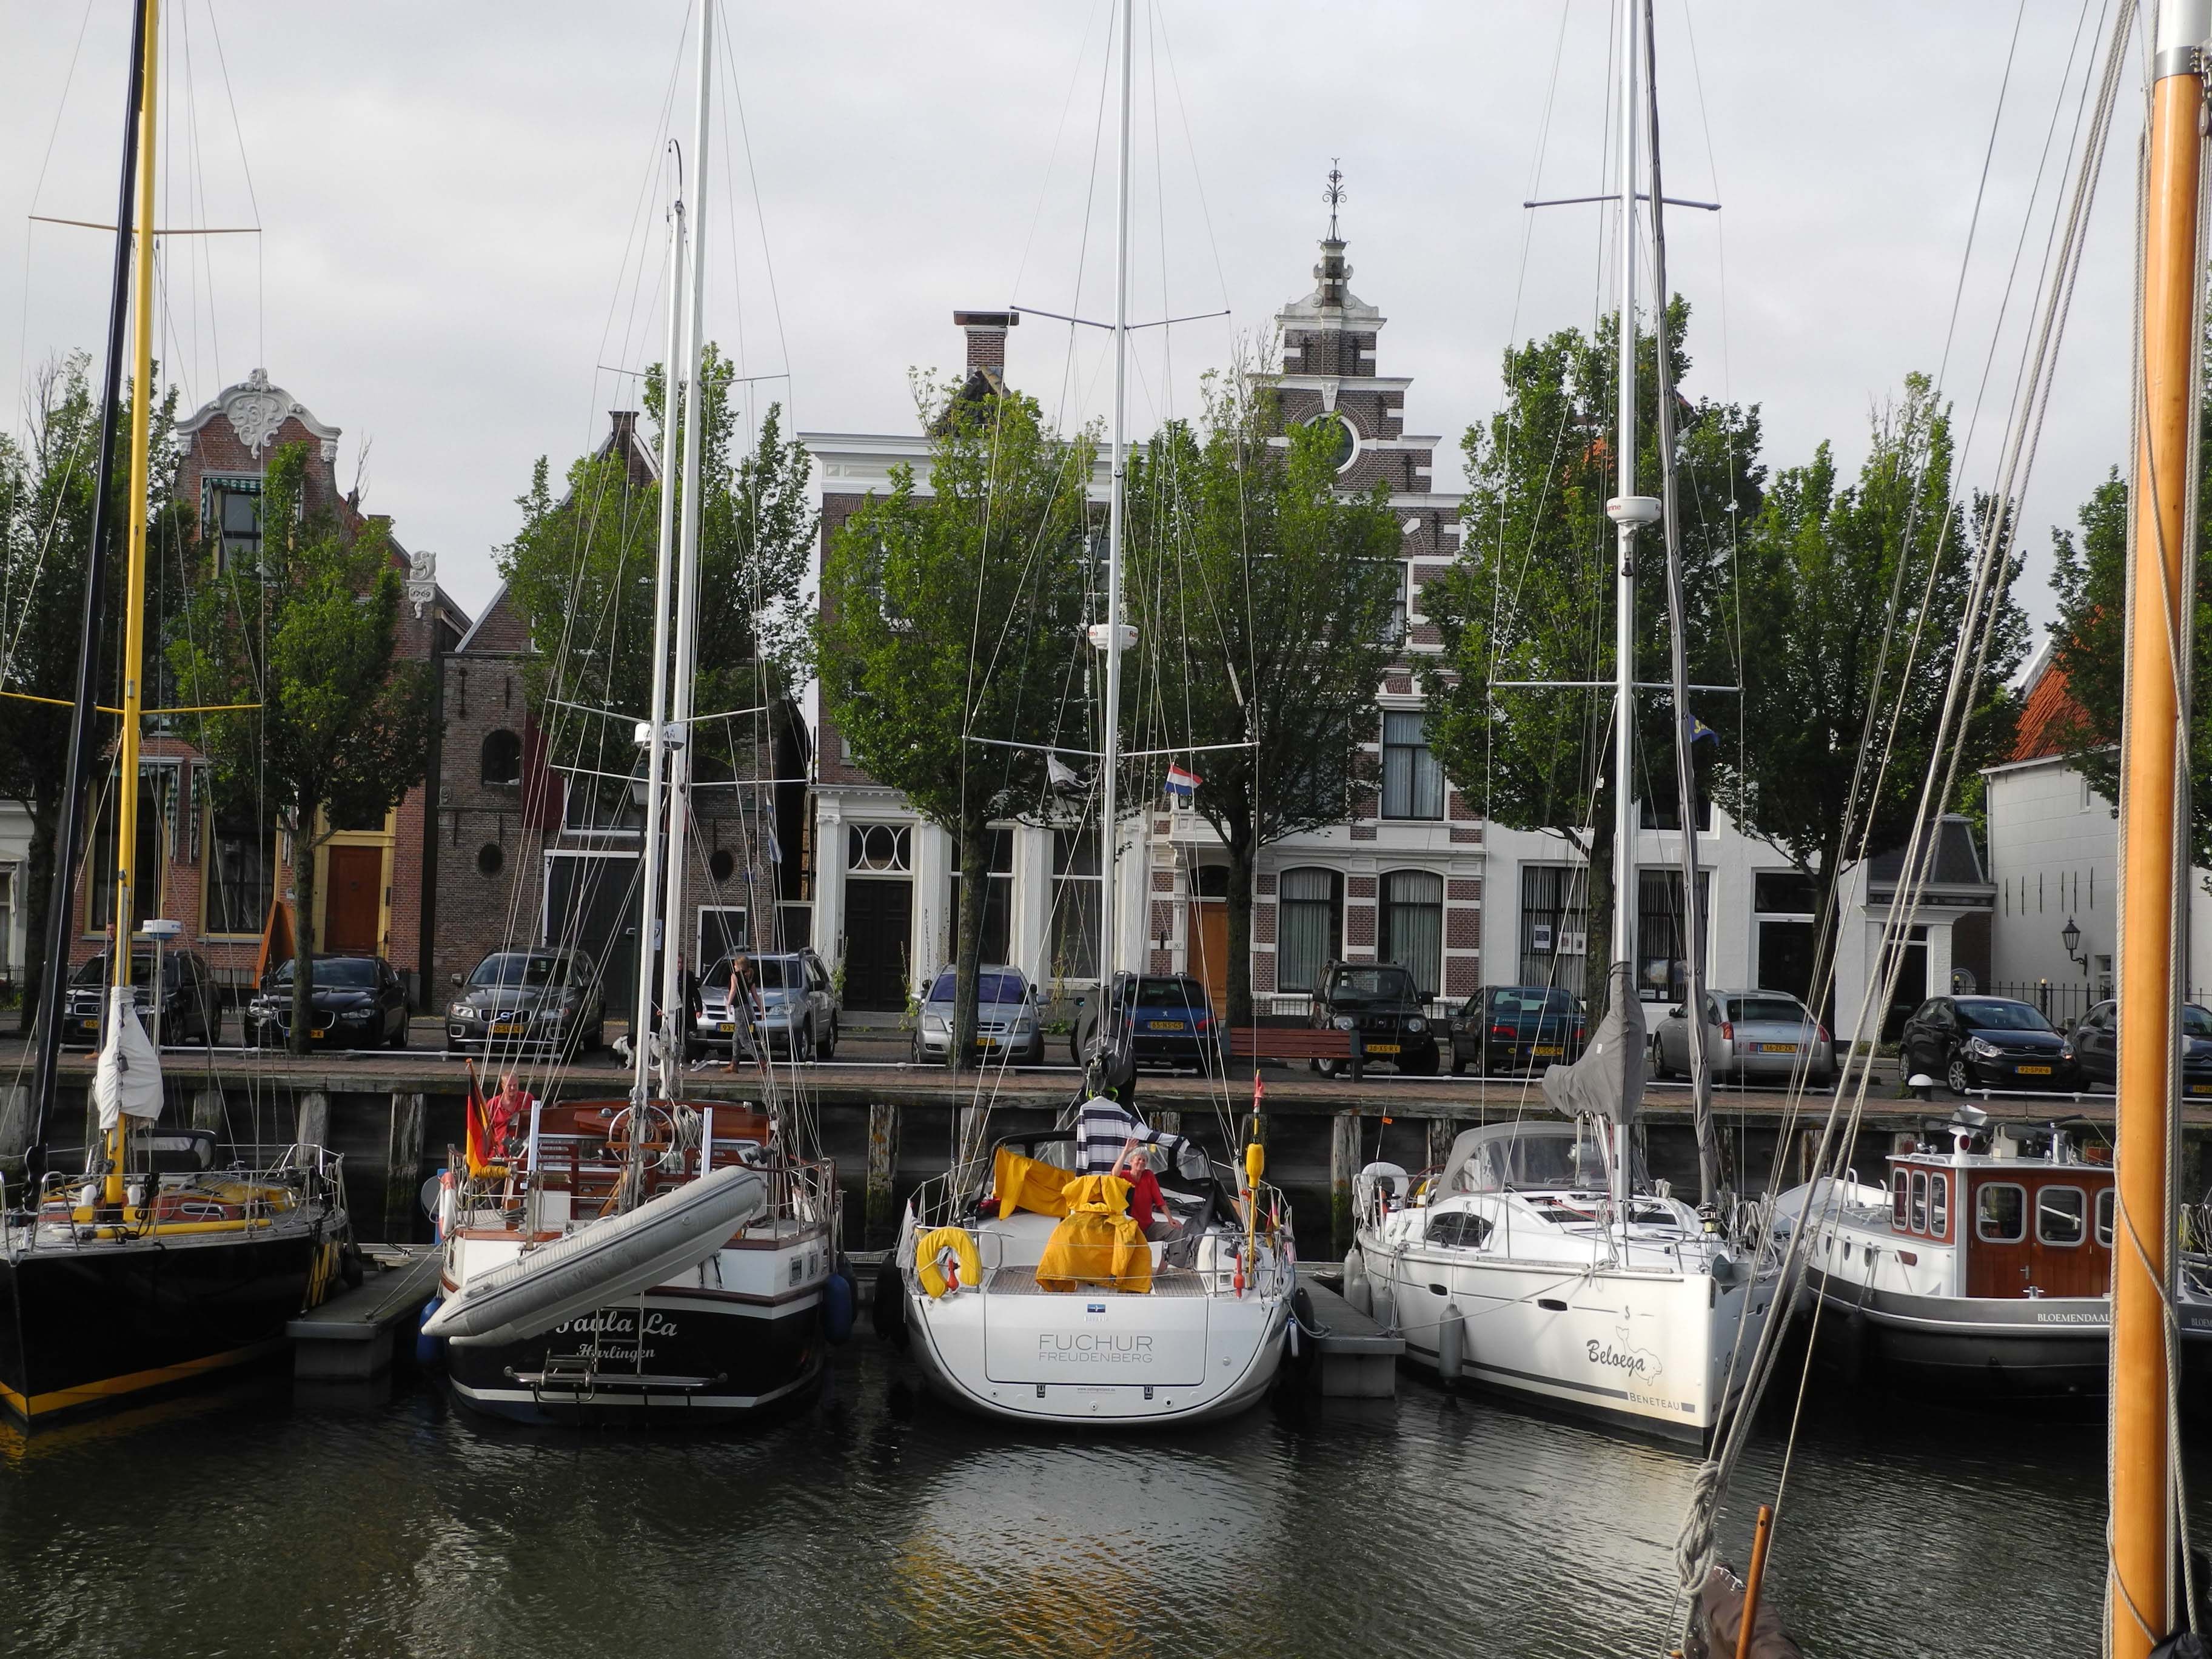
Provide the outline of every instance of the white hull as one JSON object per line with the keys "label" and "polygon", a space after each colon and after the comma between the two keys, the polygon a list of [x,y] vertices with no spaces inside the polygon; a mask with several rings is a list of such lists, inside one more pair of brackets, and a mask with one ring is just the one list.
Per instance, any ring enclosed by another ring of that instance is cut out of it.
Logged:
{"label": "white hull", "polygon": [[[1157,1428],[1223,1419],[1255,1405],[1275,1380],[1284,1356],[1295,1267],[1263,1248],[1252,1285],[1240,1295],[1233,1289],[1232,1244],[1226,1232],[1210,1233],[1200,1246],[1197,1268],[1156,1272],[1154,1291],[1139,1295],[1089,1290],[1048,1293],[1034,1287],[1034,1255],[1050,1224],[1044,1218],[1024,1216],[1012,1224],[985,1223],[976,1231],[985,1264],[984,1284],[932,1298],[907,1273],[907,1322],[914,1352],[933,1392],[951,1403],[996,1418],[1042,1425]],[[915,1223],[910,1212],[899,1245],[901,1262],[912,1263]],[[1026,1255],[1028,1265],[1006,1265]]]}
{"label": "white hull", "polygon": [[1434,1370],[1447,1307],[1455,1307],[1462,1320],[1462,1380],[1672,1438],[1701,1441],[1710,1435],[1746,1380],[1735,1353],[1748,1357],[1769,1314],[1775,1285],[1771,1277],[1723,1286],[1705,1271],[1620,1270],[1542,1261],[1486,1260],[1475,1250],[1397,1243],[1363,1228],[1360,1247],[1370,1280],[1385,1285],[1412,1362]]}

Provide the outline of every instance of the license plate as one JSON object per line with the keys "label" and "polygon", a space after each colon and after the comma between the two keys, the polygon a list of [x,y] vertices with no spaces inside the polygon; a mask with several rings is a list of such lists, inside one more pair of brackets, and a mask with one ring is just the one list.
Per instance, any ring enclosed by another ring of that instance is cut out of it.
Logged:
{"label": "license plate", "polygon": [[2193,1096],[2212,1095],[2212,1085],[2203,1084],[2191,1085],[2187,1091]]}
{"label": "license plate", "polygon": [[976,1040],[978,1047],[983,1048],[991,1048],[998,1046],[1000,1040],[994,1036],[981,1036]]}
{"label": "license plate", "polygon": [[1395,1043],[1370,1042],[1365,1045],[1365,1053],[1376,1054],[1395,1054],[1400,1052],[1400,1044]]}
{"label": "license plate", "polygon": [[2021,1065],[2016,1067],[2016,1072],[2021,1075],[2049,1076],[2052,1074],[2052,1067],[2045,1065]]}
{"label": "license plate", "polygon": [[729,1035],[733,1035],[736,1029],[735,1022],[723,1022],[719,1024],[718,1030],[721,1034]]}
{"label": "license plate", "polygon": [[1793,1054],[1798,1052],[1798,1045],[1792,1043],[1758,1043],[1753,1046],[1757,1052],[1767,1054]]}
{"label": "license plate", "polygon": [[313,1036],[319,1038],[328,1036],[331,1028],[326,1025],[313,1027]]}
{"label": "license plate", "polygon": [[525,1030],[524,1023],[517,1020],[494,1023],[489,1029],[491,1035],[497,1036],[522,1035]]}
{"label": "license plate", "polygon": [[1165,1021],[1156,1020],[1147,1022],[1147,1029],[1155,1031],[1182,1031],[1187,1029],[1186,1023],[1182,1021]]}
{"label": "license plate", "polygon": [[98,1018],[86,1018],[80,1022],[82,1029],[88,1031],[96,1031],[98,1028]]}
{"label": "license plate", "polygon": [[1533,1050],[1534,1055],[1540,1058],[1547,1057],[1560,1057],[1564,1052],[1561,1045],[1538,1045]]}

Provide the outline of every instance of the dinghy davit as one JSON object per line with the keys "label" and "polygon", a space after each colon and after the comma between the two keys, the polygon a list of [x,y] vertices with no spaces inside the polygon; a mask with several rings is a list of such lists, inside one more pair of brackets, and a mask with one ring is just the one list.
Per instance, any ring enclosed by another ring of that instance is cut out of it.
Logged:
{"label": "dinghy davit", "polygon": [[465,1345],[522,1341],[695,1267],[768,1206],[768,1182],[754,1170],[733,1167],[713,1171],[626,1212],[605,1218],[541,1249],[532,1250],[461,1285],[423,1326],[423,1335]]}

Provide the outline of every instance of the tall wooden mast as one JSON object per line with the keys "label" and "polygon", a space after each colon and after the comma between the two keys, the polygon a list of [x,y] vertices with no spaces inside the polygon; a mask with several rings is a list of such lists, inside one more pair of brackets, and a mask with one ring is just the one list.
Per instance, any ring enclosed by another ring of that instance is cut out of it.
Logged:
{"label": "tall wooden mast", "polygon": [[[127,538],[121,702],[115,800],[117,838],[110,954],[111,983],[126,988],[131,982],[138,872],[136,860],[139,799],[139,764],[144,662],[144,622],[151,425],[155,398],[152,383],[153,279],[155,149],[157,131],[159,0],[143,0],[145,68],[139,107],[137,172],[136,242],[132,284],[133,351],[131,422],[125,526]],[[112,1206],[124,1198],[124,1156],[127,1120],[118,1114],[116,1127],[108,1132],[104,1198]],[[151,990],[158,1004],[159,986]]]}
{"label": "tall wooden mast", "polygon": [[2117,1173],[2121,1218],[2113,1251],[2111,1519],[2108,1601],[2113,1659],[2142,1659],[2175,1625],[2168,1332],[2173,1223],[2169,1204],[2176,951],[2187,738],[2179,689],[2187,678],[2186,507],[2197,471],[2190,448],[2197,282],[2203,46],[2212,29],[2212,0],[2166,0],[2158,7],[2144,213],[2142,368],[2127,599],[2130,612],[2123,735],[2120,995],[2125,1012],[2118,1045]]}

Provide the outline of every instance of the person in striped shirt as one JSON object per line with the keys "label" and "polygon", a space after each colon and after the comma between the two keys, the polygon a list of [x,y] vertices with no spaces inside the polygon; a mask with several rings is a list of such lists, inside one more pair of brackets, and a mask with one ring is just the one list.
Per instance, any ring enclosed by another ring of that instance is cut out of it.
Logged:
{"label": "person in striped shirt", "polygon": [[1094,1096],[1082,1102],[1076,1117],[1075,1172],[1079,1175],[1115,1173],[1125,1147],[1133,1142],[1163,1146],[1174,1155],[1187,1143],[1182,1135],[1152,1130],[1133,1111],[1103,1096]]}

